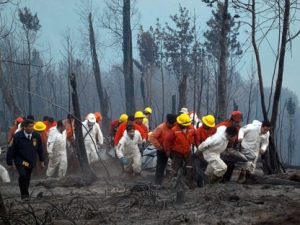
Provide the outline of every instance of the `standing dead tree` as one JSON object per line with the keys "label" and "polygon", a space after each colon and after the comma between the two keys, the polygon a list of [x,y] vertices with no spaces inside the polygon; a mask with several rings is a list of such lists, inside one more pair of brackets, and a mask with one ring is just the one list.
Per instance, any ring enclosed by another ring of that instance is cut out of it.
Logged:
{"label": "standing dead tree", "polygon": [[[28,57],[26,61],[27,67],[27,84],[28,92],[31,92],[31,82],[32,76],[31,72],[32,62],[34,59],[32,61],[32,47],[33,43],[37,40],[37,32],[40,30],[41,26],[39,23],[39,18],[38,20],[37,14],[33,15],[32,14],[29,9],[25,7],[23,10],[19,8],[19,19],[22,25],[22,29],[25,35],[24,40],[25,44],[27,48],[27,57]],[[29,105],[28,114],[32,114],[32,98],[31,94],[28,94],[28,103]],[[21,38],[24,35],[20,35]]]}
{"label": "standing dead tree", "polygon": [[[280,161],[276,144],[274,140],[275,136],[276,125],[282,85],[284,69],[285,57],[286,51],[289,43],[300,34],[298,30],[294,35],[290,27],[297,19],[292,15],[296,15],[291,10],[297,11],[297,0],[291,2],[290,0],[278,1],[280,0],[272,1],[260,1],[252,0],[245,3],[239,0],[233,0],[235,7],[241,11],[239,12],[245,12],[250,15],[251,22],[246,22],[251,28],[251,42],[256,59],[260,93],[262,110],[264,118],[264,120],[268,120],[269,107],[266,108],[263,80],[261,59],[259,46],[270,34],[270,32],[276,30],[278,33],[278,42],[277,49],[272,49],[275,54],[275,61],[273,77],[271,87],[271,92],[269,98],[269,106],[271,103],[271,97],[273,94],[273,105],[271,113],[271,123],[273,127],[271,131],[269,150],[263,160],[265,167],[267,173],[277,173],[284,170]],[[266,31],[261,27],[262,23],[267,23],[268,21],[270,26],[264,26],[268,29]],[[274,96],[273,93],[273,82],[276,75],[276,82]],[[261,37],[257,38],[258,33],[261,33]],[[257,22],[264,18],[264,21]],[[271,37],[274,37],[273,33]]]}
{"label": "standing dead tree", "polygon": [[93,69],[96,82],[98,96],[100,101],[101,112],[103,117],[103,126],[105,129],[106,133],[108,132],[109,124],[108,114],[109,108],[109,103],[107,94],[104,88],[103,89],[102,81],[101,77],[100,66],[97,55],[96,44],[95,35],[93,25],[92,17],[92,13],[89,13],[88,19],[89,23],[89,32],[90,48],[93,65]]}
{"label": "standing dead tree", "polygon": [[[6,79],[5,74],[3,70],[2,63],[2,50],[0,45],[0,86],[1,92],[5,102],[13,116],[15,118],[22,115],[23,114],[19,106],[16,101]],[[2,40],[2,38],[10,34],[7,32],[4,33],[5,25],[7,24],[2,24],[3,21],[1,17],[0,19],[0,40]],[[11,1],[6,1],[0,0],[0,6],[6,4],[10,2]],[[1,7],[0,10],[1,12]]]}
{"label": "standing dead tree", "polygon": [[[89,166],[86,152],[82,130],[82,124],[79,120],[75,120],[75,129],[76,143],[78,147],[77,152],[78,160],[83,172],[86,176],[91,177],[96,179],[97,177],[96,176]],[[77,92],[76,77],[74,73],[72,73],[70,77],[70,83],[73,90],[72,93],[72,100],[75,118],[81,118],[79,102]]]}

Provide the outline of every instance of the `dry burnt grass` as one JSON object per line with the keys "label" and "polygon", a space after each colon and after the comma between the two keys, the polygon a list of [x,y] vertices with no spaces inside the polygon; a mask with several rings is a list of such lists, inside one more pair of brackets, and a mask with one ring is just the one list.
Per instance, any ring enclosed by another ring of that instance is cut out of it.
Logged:
{"label": "dry burnt grass", "polygon": [[252,182],[240,185],[234,181],[239,171],[235,171],[233,181],[225,184],[208,184],[201,188],[197,188],[191,191],[184,188],[184,202],[178,203],[177,197],[182,189],[171,185],[166,181],[162,187],[155,187],[151,182],[153,178],[153,172],[142,172],[143,177],[135,180],[129,180],[118,175],[120,171],[114,172],[115,167],[107,166],[112,175],[109,179],[103,176],[103,168],[97,168],[100,180],[92,181],[83,175],[79,176],[68,176],[62,179],[43,179],[43,177],[33,177],[30,189],[31,193],[31,198],[29,202],[20,201],[16,176],[11,183],[1,184],[1,190],[6,209],[6,215],[1,217],[0,224],[135,224],[240,224],[300,224],[300,187],[299,183],[300,171],[295,170],[288,173],[264,177],[260,174],[253,178]]}

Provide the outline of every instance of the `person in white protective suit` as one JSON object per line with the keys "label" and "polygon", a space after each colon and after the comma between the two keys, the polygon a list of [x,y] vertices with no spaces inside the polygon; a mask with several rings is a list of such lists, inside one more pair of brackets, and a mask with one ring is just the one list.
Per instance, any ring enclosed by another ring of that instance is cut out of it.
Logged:
{"label": "person in white protective suit", "polygon": [[86,119],[83,123],[82,121],[83,128],[82,126],[83,137],[87,155],[88,161],[89,165],[90,164],[99,160],[100,160],[98,155],[97,152],[97,144],[103,145],[103,135],[99,125],[96,121],[95,114],[91,113],[87,115]]}
{"label": "person in white protective suit", "polygon": [[219,128],[218,132],[213,135],[209,137],[203,142],[199,145],[196,155],[198,154],[198,155],[202,153],[204,158],[207,162],[208,164],[206,169],[204,173],[210,179],[212,184],[213,183],[218,182],[220,178],[224,175],[227,169],[227,165],[224,162],[220,157],[220,155],[226,148],[229,141],[230,140],[235,137],[235,136],[238,132],[236,127],[232,126],[227,127],[223,126]]}
{"label": "person in white protective suit", "polygon": [[116,150],[116,154],[119,159],[121,159],[122,163],[124,166],[124,171],[129,175],[134,175],[132,176],[138,175],[141,171],[141,163],[142,165],[141,154],[138,145],[143,143],[141,135],[134,127],[133,125],[127,125],[122,138],[120,140],[117,146]]}
{"label": "person in white protective suit", "polygon": [[58,120],[60,121],[57,121],[57,126],[55,127],[50,128],[48,132],[47,149],[49,160],[48,167],[46,173],[47,177],[52,177],[56,170],[57,168],[58,170],[57,177],[62,177],[66,175],[68,163],[67,162],[66,141],[66,132],[64,123],[62,120]]}
{"label": "person in white protective suit", "polygon": [[[0,180],[2,180],[2,182],[10,182],[10,179],[9,174],[5,167],[3,167],[0,163],[0,178],[1,178]],[[0,156],[2,152],[1,146],[0,149]]]}
{"label": "person in white protective suit", "polygon": [[0,163],[0,178],[1,178],[0,180],[2,180],[2,182],[10,182],[10,178],[8,172],[5,167],[3,167]]}
{"label": "person in white protective suit", "polygon": [[263,155],[268,147],[270,134],[269,131],[271,128],[271,124],[269,121],[265,121],[261,122],[255,119],[251,124],[248,124],[241,128],[240,128],[238,136],[238,141],[241,142],[241,152],[245,155],[249,162],[242,163],[242,167],[241,172],[238,178],[237,183],[243,183],[245,179],[248,179],[255,170],[256,166],[256,163],[258,159],[259,153]]}

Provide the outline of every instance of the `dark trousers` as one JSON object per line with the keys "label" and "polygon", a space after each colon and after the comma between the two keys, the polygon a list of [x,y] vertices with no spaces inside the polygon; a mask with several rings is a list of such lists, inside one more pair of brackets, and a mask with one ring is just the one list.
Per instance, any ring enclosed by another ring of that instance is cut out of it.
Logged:
{"label": "dark trousers", "polygon": [[192,182],[193,182],[193,166],[192,157],[192,153],[190,153],[187,157],[181,156],[180,156],[174,152],[171,152],[172,156],[172,168],[176,174],[177,175],[179,169],[182,167],[183,163],[183,161],[186,169],[186,177],[185,181],[189,183]]}
{"label": "dark trousers", "polygon": [[168,158],[166,155],[167,154],[163,151],[157,151],[157,160],[155,176],[155,184],[157,184],[161,185],[163,180],[165,168],[167,164]]}
{"label": "dark trousers", "polygon": [[29,189],[30,181],[32,170],[32,168],[24,167],[26,166],[16,165],[17,170],[19,174],[19,177],[18,181],[21,194],[21,198],[28,197],[29,197]]}

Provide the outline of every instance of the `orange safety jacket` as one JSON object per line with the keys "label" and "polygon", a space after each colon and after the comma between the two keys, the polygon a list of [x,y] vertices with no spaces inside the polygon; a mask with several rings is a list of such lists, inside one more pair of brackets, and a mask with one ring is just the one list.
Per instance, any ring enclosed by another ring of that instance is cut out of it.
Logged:
{"label": "orange safety jacket", "polygon": [[18,124],[17,124],[13,126],[12,126],[10,130],[10,132],[8,138],[8,143],[10,143],[14,134],[15,134],[15,132],[18,128]]}
{"label": "orange safety jacket", "polygon": [[141,127],[141,128],[146,134],[146,140],[148,137],[148,129],[146,125],[142,124],[136,124]]}
{"label": "orange safety jacket", "polygon": [[208,130],[204,129],[203,125],[197,129],[199,134],[199,144],[201,144],[203,142],[209,137],[216,133],[216,129],[214,128],[209,128]]}
{"label": "orange safety jacket", "polygon": [[150,141],[156,149],[156,150],[160,151],[164,151],[164,148],[163,143],[165,139],[171,130],[167,125],[166,123],[162,123],[151,133],[150,138],[149,136]]}
{"label": "orange safety jacket", "polygon": [[[123,123],[118,127],[114,140],[114,145],[117,146],[120,140],[123,136],[123,134],[126,129],[127,123]],[[147,134],[144,131],[138,124],[134,123],[133,125],[134,125],[135,130],[139,131],[143,139],[146,139],[147,138]]]}
{"label": "orange safety jacket", "polygon": [[191,152],[191,144],[195,144],[197,148],[199,144],[199,134],[197,130],[195,129],[193,125],[191,125],[187,126],[186,133],[182,130],[178,124],[176,124],[171,130],[165,139],[164,144],[164,148],[166,152],[166,153],[170,153],[172,151],[181,156],[187,157]]}

